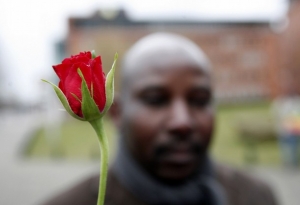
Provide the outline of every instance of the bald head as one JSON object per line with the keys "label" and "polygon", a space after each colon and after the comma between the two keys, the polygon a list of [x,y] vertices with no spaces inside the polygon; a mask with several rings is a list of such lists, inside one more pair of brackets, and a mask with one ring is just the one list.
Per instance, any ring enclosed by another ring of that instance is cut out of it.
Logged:
{"label": "bald head", "polygon": [[186,65],[190,66],[197,67],[204,73],[209,74],[210,70],[209,63],[205,55],[199,47],[194,43],[188,39],[184,37],[178,35],[167,33],[156,33],[147,36],[141,39],[131,47],[131,48],[126,54],[123,60],[122,67],[122,77],[121,81],[124,83],[128,81],[133,76],[140,71],[145,69],[149,69],[157,67],[169,67],[175,64],[178,65]]}

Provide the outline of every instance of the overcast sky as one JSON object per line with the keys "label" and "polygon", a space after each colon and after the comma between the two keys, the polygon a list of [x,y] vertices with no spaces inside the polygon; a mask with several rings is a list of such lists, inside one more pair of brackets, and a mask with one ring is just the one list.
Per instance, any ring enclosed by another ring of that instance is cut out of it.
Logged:
{"label": "overcast sky", "polygon": [[64,37],[67,32],[67,19],[70,15],[75,16],[86,16],[92,13],[98,8],[115,8],[124,7],[129,13],[131,18],[138,20],[145,20],[149,19],[156,20],[162,19],[169,20],[204,20],[217,21],[224,20],[243,21],[247,20],[256,21],[275,21],[283,17],[287,8],[286,0],[197,0],[183,0],[179,1],[173,0],[109,0],[105,1],[101,0],[84,0],[80,1],[70,0],[0,0],[0,67],[5,77],[3,84],[5,92],[1,94],[7,96],[17,94],[17,98],[25,102],[34,102],[39,96],[41,78],[49,78],[53,72],[50,65],[60,63],[54,61],[54,55],[53,44]]}

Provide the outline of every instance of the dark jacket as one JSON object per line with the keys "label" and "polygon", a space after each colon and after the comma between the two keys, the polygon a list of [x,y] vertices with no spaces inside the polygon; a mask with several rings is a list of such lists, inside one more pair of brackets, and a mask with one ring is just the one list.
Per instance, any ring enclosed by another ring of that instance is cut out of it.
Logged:
{"label": "dark jacket", "polygon": [[[275,205],[277,204],[273,194],[269,187],[263,182],[240,171],[232,169],[223,165],[216,165],[217,179],[223,187],[228,201],[228,205]],[[85,180],[69,190],[63,193],[42,205],[96,205],[97,201],[98,185],[99,176],[94,176]],[[137,199],[122,186],[113,173],[110,171],[108,176],[107,185],[107,189],[105,201],[105,205],[147,205]]]}

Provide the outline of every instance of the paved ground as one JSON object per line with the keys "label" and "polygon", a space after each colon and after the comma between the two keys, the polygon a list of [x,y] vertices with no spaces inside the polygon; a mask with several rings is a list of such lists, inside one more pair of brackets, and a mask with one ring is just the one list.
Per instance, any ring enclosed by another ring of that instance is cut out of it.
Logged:
{"label": "paved ground", "polygon": [[[38,205],[40,202],[67,187],[75,183],[79,180],[90,174],[98,171],[98,163],[81,162],[49,161],[39,161],[25,160],[20,157],[19,152],[29,133],[43,122],[43,117],[38,114],[26,114],[0,113],[0,161],[1,165],[0,172],[0,205]],[[278,198],[282,205],[299,205],[300,199],[300,174],[299,170],[295,171],[291,171],[278,168],[265,168],[249,168],[248,171],[269,182],[272,186]]]}
{"label": "paved ground", "polygon": [[253,173],[255,174],[269,183],[275,192],[280,203],[278,204],[285,205],[299,205],[300,203],[300,171],[298,170],[289,170],[281,168],[274,169],[270,168],[260,168],[262,167],[253,169]]}
{"label": "paved ground", "polygon": [[59,191],[91,173],[97,172],[98,169],[97,164],[84,162],[68,162],[68,163],[61,161],[35,161],[22,159],[20,152],[28,135],[35,128],[39,126],[43,123],[43,118],[38,114],[24,114],[2,113],[0,116],[0,159],[1,166],[0,171],[0,205],[35,205]]}

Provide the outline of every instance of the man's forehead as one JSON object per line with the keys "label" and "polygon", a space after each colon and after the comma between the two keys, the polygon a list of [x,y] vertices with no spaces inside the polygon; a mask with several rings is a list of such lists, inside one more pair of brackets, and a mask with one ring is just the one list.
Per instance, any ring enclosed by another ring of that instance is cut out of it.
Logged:
{"label": "man's forehead", "polygon": [[[191,66],[190,67],[180,66],[173,67],[160,67],[146,68],[136,72],[134,76],[136,77],[129,82],[131,83],[127,85],[130,90],[139,90],[148,87],[157,87],[155,86],[164,87],[168,87],[172,86],[176,90],[178,86],[184,87],[188,86],[189,88],[194,87],[211,87],[211,80],[210,76],[205,73],[200,68]],[[181,86],[184,84],[186,86]]]}
{"label": "man's forehead", "polygon": [[137,42],[127,53],[123,61],[122,68],[122,77],[126,78],[126,77],[134,75],[134,73],[144,69],[148,69],[156,67],[164,68],[165,67],[170,67],[171,62],[191,65],[197,67],[203,71],[208,73],[210,72],[209,63],[205,55],[198,46],[189,40],[183,37],[177,35],[171,34],[159,33],[157,34],[153,34],[146,37]]}

